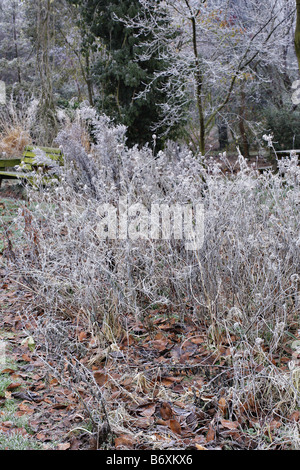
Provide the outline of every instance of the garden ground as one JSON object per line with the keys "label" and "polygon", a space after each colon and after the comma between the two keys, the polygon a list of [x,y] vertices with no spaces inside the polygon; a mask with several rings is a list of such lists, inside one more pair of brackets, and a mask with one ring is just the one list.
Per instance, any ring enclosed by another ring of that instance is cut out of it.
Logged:
{"label": "garden ground", "polygon": [[[207,333],[207,325],[196,323],[187,306],[183,324],[174,310],[168,307],[154,307],[143,323],[129,316],[126,331],[120,326],[119,333],[109,347],[99,351],[90,330],[86,330],[86,322],[81,323],[81,316],[66,311],[67,322],[71,323],[73,339],[84,352],[79,361],[90,370],[109,407],[108,420],[95,432],[91,416],[87,411],[89,392],[84,383],[77,384],[76,393],[68,385],[68,376],[71,372],[66,369],[63,378],[57,375],[57,368],[46,360],[46,345],[33,338],[38,320],[43,314],[42,300],[39,307],[29,286],[21,282],[10,268],[5,255],[9,245],[2,230],[2,252],[0,260],[1,303],[0,338],[5,347],[5,360],[1,366],[0,381],[0,449],[7,449],[154,449],[158,450],[169,449],[201,450],[210,449],[279,449],[290,448],[289,438],[283,438],[286,423],[297,426],[300,416],[300,411],[295,411],[289,416],[272,415],[257,407],[256,399],[250,394],[241,404],[238,412],[231,407],[233,371],[231,357],[232,347],[240,338],[231,335],[229,344],[227,335],[219,338],[218,347],[212,346]],[[13,183],[6,183],[1,189],[1,218],[9,229],[13,231],[13,218],[20,206],[27,204],[20,187]],[[297,336],[288,339],[281,354],[273,358],[275,367],[284,372],[288,371],[288,363],[293,357],[291,343]],[[33,303],[30,318],[22,313]],[[258,372],[263,368],[258,358],[254,367]],[[114,432],[109,426],[114,420]]]}

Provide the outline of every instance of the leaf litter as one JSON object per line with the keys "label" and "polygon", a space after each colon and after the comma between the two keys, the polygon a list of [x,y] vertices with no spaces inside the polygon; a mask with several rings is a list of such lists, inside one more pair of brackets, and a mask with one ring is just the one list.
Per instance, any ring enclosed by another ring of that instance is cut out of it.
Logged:
{"label": "leaf litter", "polygon": [[[248,413],[252,403],[244,404],[239,417],[229,412],[231,404],[227,386],[230,381],[230,368],[225,367],[223,358],[227,351],[212,351],[207,344],[205,330],[199,335],[199,326],[195,326],[191,319],[186,318],[184,326],[178,326],[172,317],[168,319],[162,314],[160,319],[156,318],[154,330],[148,333],[143,324],[133,325],[130,332],[121,339],[115,348],[109,349],[102,358],[90,361],[95,351],[89,332],[84,330],[85,324],[77,324],[77,341],[87,346],[87,355],[81,359],[83,363],[89,364],[95,380],[105,397],[111,417],[119,413],[108,448],[123,449],[183,449],[202,450],[218,448],[255,448],[257,444],[254,436],[246,432],[249,425]],[[1,372],[11,378],[4,395],[0,398],[2,409],[5,402],[12,400],[17,404],[16,415],[20,417],[27,416],[30,439],[38,442],[43,449],[53,448],[59,450],[99,448],[98,444],[88,426],[88,417],[82,402],[88,398],[89,390],[81,389],[81,400],[59,381],[59,377],[52,376],[43,358],[45,354],[41,345],[37,344],[32,349],[25,339],[34,334],[34,314],[29,322],[16,313],[22,303],[31,300],[23,297],[21,290],[14,290],[12,282],[7,289],[9,293],[9,307],[1,318],[0,330],[11,332],[10,354],[16,368],[5,367]],[[14,430],[9,423],[4,421],[1,425],[1,433],[10,433]],[[280,420],[273,420],[271,433],[280,428]],[[137,332],[143,332],[143,340]]]}
{"label": "leaf litter", "polygon": [[[261,409],[257,408],[256,400],[250,391],[236,404],[232,393],[233,369],[231,359],[232,346],[239,340],[233,334],[230,339],[223,337],[217,346],[212,347],[208,337],[208,326],[196,324],[192,315],[186,314],[184,324],[179,322],[175,312],[166,312],[165,308],[152,310],[144,323],[133,318],[127,318],[127,331],[116,340],[99,348],[99,343],[83,318],[70,312],[72,341],[81,346],[80,363],[90,370],[96,385],[104,397],[109,419],[114,427],[98,429],[96,436],[86,405],[89,400],[89,390],[83,383],[77,387],[78,395],[55,373],[56,367],[55,360],[49,367],[45,345],[35,337],[36,329],[43,310],[41,306],[35,307],[36,299],[33,293],[23,285],[17,284],[4,263],[0,266],[1,300],[0,339],[9,345],[8,357],[10,364],[1,368],[0,377],[6,377],[7,382],[0,396],[0,433],[8,436],[18,431],[43,449],[71,450],[103,448],[114,449],[184,449],[195,450],[218,449],[256,449],[262,438],[276,449],[276,436],[283,424],[280,413],[274,414],[272,419]],[[281,366],[285,371],[289,361],[298,357],[293,349],[287,347],[284,355],[280,357]],[[15,405],[14,418],[26,418],[26,425],[22,426],[21,421],[6,419],[5,407],[12,403]],[[300,423],[300,414],[297,409],[288,418],[291,422]],[[70,382],[75,379],[66,368],[64,374]],[[33,306],[30,318],[21,312],[28,311],[28,304]],[[245,374],[252,369],[249,364],[245,368]]]}

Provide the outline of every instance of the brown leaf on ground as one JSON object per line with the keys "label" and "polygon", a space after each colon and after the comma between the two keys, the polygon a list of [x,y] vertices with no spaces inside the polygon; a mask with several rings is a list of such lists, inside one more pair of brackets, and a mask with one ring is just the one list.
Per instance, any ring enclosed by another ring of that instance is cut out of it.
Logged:
{"label": "brown leaf on ground", "polygon": [[170,421],[169,426],[172,431],[173,432],[180,435],[182,430],[181,431],[181,427],[178,421],[174,419],[170,419]]}
{"label": "brown leaf on ground", "polygon": [[208,450],[206,448],[199,444],[195,444],[196,449],[199,450]]}
{"label": "brown leaf on ground", "polygon": [[6,389],[10,391],[15,389],[21,386],[21,383],[13,383],[9,384],[6,388],[8,388]]}
{"label": "brown leaf on ground", "polygon": [[296,411],[294,411],[289,417],[290,420],[298,422],[300,419],[300,411],[298,410]]}
{"label": "brown leaf on ground", "polygon": [[213,427],[211,423],[209,426],[209,427],[206,437],[206,442],[210,442],[215,440],[216,433],[214,428]]}
{"label": "brown leaf on ground", "polygon": [[116,449],[121,448],[127,448],[131,449],[134,447],[135,441],[133,437],[127,434],[122,434],[115,439],[115,445]]}
{"label": "brown leaf on ground", "polygon": [[95,371],[94,373],[94,377],[97,384],[101,387],[106,383],[108,379],[108,375],[100,371]]}
{"label": "brown leaf on ground", "polygon": [[161,380],[162,385],[166,386],[167,387],[171,387],[173,385],[178,383],[182,381],[184,379],[181,377],[175,377],[169,376],[171,377],[163,377]]}
{"label": "brown leaf on ground", "polygon": [[218,403],[218,408],[223,417],[225,416],[227,408],[227,403],[225,398],[223,397],[221,397]]}
{"label": "brown leaf on ground", "polygon": [[162,426],[168,426],[169,424],[169,420],[164,420],[160,418],[159,417],[156,421],[156,424]]}
{"label": "brown leaf on ground", "polygon": [[31,362],[32,360],[28,354],[24,353],[22,356],[23,361],[27,362]]}
{"label": "brown leaf on ground", "polygon": [[69,443],[60,443],[62,444],[58,444],[57,449],[58,450],[68,450],[71,446],[71,444]]}
{"label": "brown leaf on ground", "polygon": [[155,349],[156,349],[160,352],[162,352],[166,350],[168,344],[168,340],[166,339],[158,339],[160,340],[155,340],[151,341],[151,346]]}
{"label": "brown leaf on ground", "polygon": [[154,422],[154,418],[151,416],[147,417],[140,417],[136,419],[134,423],[136,427],[140,428],[145,429],[149,428]]}
{"label": "brown leaf on ground", "polygon": [[18,409],[21,411],[28,413],[32,413],[34,411],[31,407],[27,405],[25,401],[21,402],[18,406]]}
{"label": "brown leaf on ground", "polygon": [[232,421],[224,419],[221,419],[221,425],[225,428],[232,430],[238,429],[240,425],[238,421]]}
{"label": "brown leaf on ground", "polygon": [[84,341],[87,337],[87,333],[85,331],[81,331],[78,335],[78,338],[79,342],[80,342]]}
{"label": "brown leaf on ground", "polygon": [[145,405],[144,405],[138,409],[138,412],[141,416],[148,417],[152,416],[155,412],[156,408],[156,404],[154,403],[150,403]]}
{"label": "brown leaf on ground", "polygon": [[173,412],[171,407],[167,402],[163,402],[159,410],[161,416],[163,420],[167,420],[172,418],[173,416]]}

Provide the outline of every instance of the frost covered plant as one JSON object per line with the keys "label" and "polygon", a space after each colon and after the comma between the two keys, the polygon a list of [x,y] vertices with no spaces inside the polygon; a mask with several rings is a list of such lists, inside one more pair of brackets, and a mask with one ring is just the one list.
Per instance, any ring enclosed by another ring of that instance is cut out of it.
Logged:
{"label": "frost covered plant", "polygon": [[11,98],[6,105],[1,108],[0,113],[0,151],[4,157],[15,157],[21,155],[25,146],[32,143],[32,135],[31,133],[34,127],[37,111],[38,101],[34,99],[29,100],[19,99],[19,103],[16,105],[15,101]]}
{"label": "frost covered plant", "polygon": [[[257,175],[239,155],[240,170],[235,176],[225,177],[213,162],[194,155],[187,149],[172,144],[155,156],[150,146],[129,149],[126,145],[124,126],[116,126],[105,116],[98,116],[92,108],[82,108],[81,119],[87,121],[93,137],[90,153],[82,146],[78,121],[59,134],[58,139],[66,159],[60,183],[47,191],[30,194],[33,200],[38,198],[39,206],[32,215],[31,230],[36,230],[34,253],[38,250],[39,256],[35,258],[36,267],[32,275],[41,289],[48,291],[49,306],[63,304],[67,301],[85,308],[102,318],[108,303],[119,316],[125,311],[131,311],[138,315],[144,316],[152,304],[161,302],[174,306],[183,318],[187,302],[191,305],[198,319],[207,320],[215,327],[226,319],[226,326],[231,322],[228,312],[240,311],[239,318],[232,314],[232,325],[238,320],[253,340],[259,336],[267,340],[272,351],[277,349],[289,318],[297,314],[299,303],[296,278],[299,274],[299,170],[293,157],[284,161],[285,171],[283,175],[268,173]],[[200,201],[204,204],[205,218],[205,233],[203,249],[194,252],[185,250],[183,241],[172,238],[155,240],[136,237],[132,239],[98,239],[99,207],[106,203],[118,204],[121,198],[126,198],[129,204],[142,204],[148,208],[153,204],[195,204]],[[32,235],[21,216],[19,220],[25,236]],[[25,272],[32,271],[25,256],[20,252]],[[42,233],[47,224],[47,242]]]}
{"label": "frost covered plant", "polygon": [[[159,306],[183,323],[188,310],[196,324],[207,326],[209,340],[216,347],[223,339],[236,350],[232,357],[235,393],[239,394],[247,386],[251,393],[270,385],[270,394],[267,398],[267,408],[271,411],[275,399],[287,401],[285,397],[292,396],[295,404],[300,400],[292,382],[286,394],[280,385],[281,375],[272,361],[292,328],[293,333],[299,329],[300,213],[299,169],[293,156],[283,161],[284,172],[259,174],[239,155],[240,171],[225,176],[213,161],[193,154],[186,148],[171,143],[155,156],[151,146],[127,148],[123,128],[115,125],[105,116],[97,116],[91,108],[80,110],[93,137],[89,152],[81,141],[81,122],[74,122],[57,137],[66,159],[59,182],[53,186],[40,191],[27,189],[33,209],[20,211],[16,221],[25,243],[14,248],[11,263],[36,295],[37,302],[54,324],[56,317],[80,315],[100,343],[114,345],[127,327],[129,319],[134,318],[146,322],[150,312]],[[99,209],[109,202],[117,207],[121,198],[126,198],[129,204],[143,204],[147,209],[153,204],[204,204],[205,223],[204,242],[202,249],[187,251],[183,239],[138,237],[138,223],[135,237],[116,237],[98,238],[97,229],[100,220]],[[68,345],[60,342],[58,347],[69,349]]]}
{"label": "frost covered plant", "polygon": [[267,143],[268,147],[271,147],[272,149],[273,145],[273,140],[274,136],[271,134],[268,135],[266,134],[263,135],[263,141],[264,139]]}

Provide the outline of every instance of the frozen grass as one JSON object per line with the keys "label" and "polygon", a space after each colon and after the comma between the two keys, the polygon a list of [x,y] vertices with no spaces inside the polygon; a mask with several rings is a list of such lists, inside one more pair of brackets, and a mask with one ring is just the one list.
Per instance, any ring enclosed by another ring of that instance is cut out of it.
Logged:
{"label": "frozen grass", "polygon": [[[41,446],[29,436],[32,432],[26,415],[22,416],[18,416],[18,402],[12,398],[7,398],[0,408],[0,428],[2,423],[4,424],[9,423],[9,427],[4,432],[2,428],[0,431],[0,450],[29,450],[27,449],[37,450],[41,448]],[[12,383],[11,379],[9,375],[0,371],[0,397],[4,397],[8,386]],[[7,361],[4,367],[10,367],[14,368],[15,365],[7,357]]]}
{"label": "frozen grass", "polygon": [[37,101],[33,99],[31,100],[24,100],[21,96],[17,105],[12,97],[1,109],[0,114],[0,152],[1,158],[15,158],[22,155],[25,146],[31,144],[32,142],[31,132],[34,128],[35,119],[37,110]]}
{"label": "frozen grass", "polygon": [[17,431],[13,433],[5,434],[0,431],[0,450],[41,450],[41,445],[27,437],[22,435],[21,433]]}

